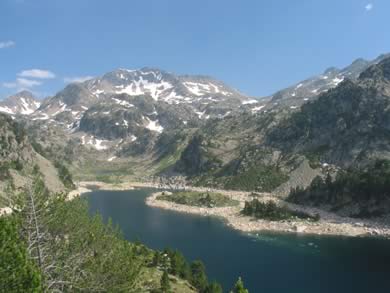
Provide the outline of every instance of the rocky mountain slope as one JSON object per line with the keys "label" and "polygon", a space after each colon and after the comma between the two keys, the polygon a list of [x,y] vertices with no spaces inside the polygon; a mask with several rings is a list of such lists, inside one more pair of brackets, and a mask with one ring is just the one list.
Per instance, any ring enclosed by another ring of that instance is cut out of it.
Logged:
{"label": "rocky mountain slope", "polygon": [[377,64],[390,56],[390,54],[383,54],[373,60],[369,61],[361,58],[356,60],[347,67],[340,69],[333,67],[326,69],[322,74],[315,76],[309,78],[280,91],[267,98],[270,102],[269,106],[278,107],[288,107],[292,109],[296,109],[308,101],[317,98],[320,94],[338,86],[342,81],[348,79],[354,81],[358,79],[361,73],[371,66]]}
{"label": "rocky mountain slope", "polygon": [[390,158],[390,57],[370,67],[362,73],[356,81],[346,80],[334,89],[320,95],[317,100],[303,105],[301,110],[280,123],[278,127],[269,132],[267,138],[267,143],[282,150],[286,153],[299,152],[319,162],[336,164],[340,166],[348,166],[352,164],[365,162],[377,158]]}
{"label": "rocky mountain slope", "polygon": [[[207,119],[211,117],[221,116],[225,115],[228,111],[239,107],[243,104],[252,102],[253,100],[241,94],[237,91],[229,87],[221,82],[208,77],[198,76],[179,76],[156,69],[145,68],[140,70],[135,70],[119,69],[94,79],[81,83],[74,83],[69,85],[53,97],[46,100],[39,109],[35,115],[35,119],[52,119],[67,111],[69,120],[74,122],[80,120],[84,112],[92,106],[102,103],[115,103],[124,108],[131,108],[135,106],[131,103],[133,97],[141,96],[150,97],[152,101],[173,106],[181,104],[181,108],[190,109],[200,119]],[[122,99],[126,95],[128,99]]]}
{"label": "rocky mountain slope", "polygon": [[196,134],[182,153],[174,168],[175,172],[184,173],[196,184],[218,186],[223,188],[268,191],[273,190],[276,194],[287,195],[291,188],[299,186],[306,188],[317,175],[334,174],[340,169],[368,164],[378,159],[390,159],[390,127],[390,111],[389,78],[390,58],[385,58],[380,62],[369,67],[354,81],[347,79],[334,88],[323,93],[294,111],[287,111],[283,108],[265,111],[258,115],[252,115],[248,112],[230,116],[220,120],[211,120],[197,130]]}
{"label": "rocky mountain slope", "polygon": [[11,96],[0,102],[0,112],[1,112],[13,115],[19,115],[17,114],[25,115],[29,115],[36,111],[40,107],[40,103],[38,99],[34,97],[33,93],[26,91],[23,91]]}
{"label": "rocky mountain slope", "polygon": [[55,192],[59,192],[65,190],[64,184],[60,181],[60,172],[54,167],[53,163],[48,160],[36,152],[29,139],[26,130],[23,125],[14,121],[9,115],[0,113],[0,194],[6,196],[8,188],[16,190],[25,187],[26,183],[31,183],[31,179],[30,175],[37,172],[37,168],[44,176],[45,183],[49,190]]}
{"label": "rocky mountain slope", "polygon": [[144,68],[139,70],[119,69],[94,79],[81,83],[72,83],[53,97],[46,99],[39,108],[31,116],[29,120],[41,124],[45,127],[58,127],[70,137],[77,138],[81,145],[100,151],[115,148],[120,144],[126,145],[131,144],[136,145],[143,141],[152,141],[163,132],[168,132],[176,129],[197,127],[209,119],[216,118],[222,118],[240,109],[255,107],[258,101],[245,96],[221,82],[206,76],[178,76],[158,69]]}

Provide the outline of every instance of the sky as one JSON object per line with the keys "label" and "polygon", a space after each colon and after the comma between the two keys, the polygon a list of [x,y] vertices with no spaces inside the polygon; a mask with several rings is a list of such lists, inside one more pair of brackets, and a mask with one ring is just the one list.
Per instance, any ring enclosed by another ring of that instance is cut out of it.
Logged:
{"label": "sky", "polygon": [[117,68],[135,69],[145,67],[155,67],[178,74],[200,74],[214,77],[250,96],[266,96],[308,77],[320,73],[330,66],[344,67],[357,58],[373,59],[383,53],[390,52],[390,1],[384,0],[164,0],[0,0],[0,99],[22,89],[27,89],[42,97],[54,94],[70,82],[102,75]]}

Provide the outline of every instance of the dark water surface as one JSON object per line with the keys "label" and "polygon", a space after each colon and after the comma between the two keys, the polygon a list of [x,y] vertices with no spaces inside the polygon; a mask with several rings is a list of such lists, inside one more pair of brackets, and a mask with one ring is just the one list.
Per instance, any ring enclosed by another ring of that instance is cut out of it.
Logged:
{"label": "dark water surface", "polygon": [[180,250],[188,260],[201,259],[206,265],[209,278],[220,282],[227,292],[238,277],[242,276],[246,285],[251,293],[306,293],[324,292],[328,293],[349,292],[390,292],[390,240],[307,236],[262,233],[258,236],[250,236],[230,229],[220,220],[216,218],[195,216],[145,206],[145,197],[152,191],[148,189],[129,191],[95,191],[87,195],[91,212],[99,211],[105,219],[111,217],[114,223],[120,226],[128,240],[139,240],[152,248],[161,250],[167,247]]}

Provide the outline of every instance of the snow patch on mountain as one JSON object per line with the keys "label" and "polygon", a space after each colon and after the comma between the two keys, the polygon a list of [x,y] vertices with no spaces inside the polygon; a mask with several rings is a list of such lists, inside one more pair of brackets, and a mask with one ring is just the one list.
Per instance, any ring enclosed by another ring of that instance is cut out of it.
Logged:
{"label": "snow patch on mountain", "polygon": [[206,111],[201,112],[199,111],[194,111],[196,115],[197,114],[200,120],[201,118],[202,120],[202,118],[206,112]]}
{"label": "snow patch on mountain", "polygon": [[245,105],[258,103],[260,101],[256,100],[252,99],[252,100],[243,101],[242,104]]}
{"label": "snow patch on mountain", "polygon": [[121,90],[117,90],[116,93],[119,94],[125,93],[131,96],[137,96],[146,94],[150,94],[151,95],[153,99],[157,101],[162,93],[167,90],[173,88],[173,85],[168,82],[164,81],[157,82],[151,82],[147,80],[144,80],[142,76],[140,76],[138,80],[132,82]]}
{"label": "snow patch on mountain", "polygon": [[126,101],[117,99],[118,98],[112,98],[113,101],[118,104],[124,106],[128,108],[134,107],[134,105]]}
{"label": "snow patch on mountain", "polygon": [[208,94],[217,94],[227,95],[231,94],[227,92],[220,89],[221,88],[217,85],[212,83],[207,83],[195,82],[185,81],[187,82],[183,82],[183,85],[193,94],[197,96],[202,96]]}
{"label": "snow patch on mountain", "polygon": [[256,113],[263,109],[265,106],[266,105],[260,105],[262,106],[255,107],[251,109],[252,113]]}
{"label": "snow patch on mountain", "polygon": [[116,159],[118,157],[114,156],[113,156],[109,158],[108,157],[107,161],[110,162]]}
{"label": "snow patch on mountain", "polygon": [[40,103],[29,91],[23,91],[11,96],[0,102],[0,112],[2,112],[13,115],[19,114],[24,115],[29,115],[35,112],[39,107]]}
{"label": "snow patch on mountain", "polygon": [[4,107],[0,106],[0,112],[2,112],[13,115],[14,114],[15,114],[9,107],[5,106]]}
{"label": "snow patch on mountain", "polygon": [[153,131],[160,133],[162,133],[164,129],[164,128],[160,125],[158,120],[154,121],[146,117],[147,123],[147,125],[145,127],[150,130]]}
{"label": "snow patch on mountain", "polygon": [[93,146],[96,150],[104,150],[108,149],[108,145],[103,145],[109,143],[109,141],[96,138],[93,136],[91,136],[88,140],[88,141],[85,139],[86,135],[83,135],[81,138],[81,144],[84,145],[89,145]]}

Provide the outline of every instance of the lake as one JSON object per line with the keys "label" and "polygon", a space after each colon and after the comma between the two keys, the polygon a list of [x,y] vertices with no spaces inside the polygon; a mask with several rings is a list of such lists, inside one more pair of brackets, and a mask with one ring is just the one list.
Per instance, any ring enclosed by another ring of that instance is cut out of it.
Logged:
{"label": "lake", "polygon": [[142,189],[127,191],[95,191],[86,195],[92,213],[99,211],[105,219],[112,218],[113,222],[119,225],[127,239],[131,241],[140,240],[151,248],[161,250],[167,247],[180,250],[188,260],[200,259],[205,263],[210,280],[216,280],[223,285],[224,291],[228,292],[238,277],[242,277],[250,293],[309,293],[322,292],[326,293],[367,292],[390,292],[390,241],[382,239],[312,236],[284,234],[260,233],[256,236],[238,232],[226,226],[223,221],[217,218],[188,215],[146,206],[145,199],[152,189]]}

